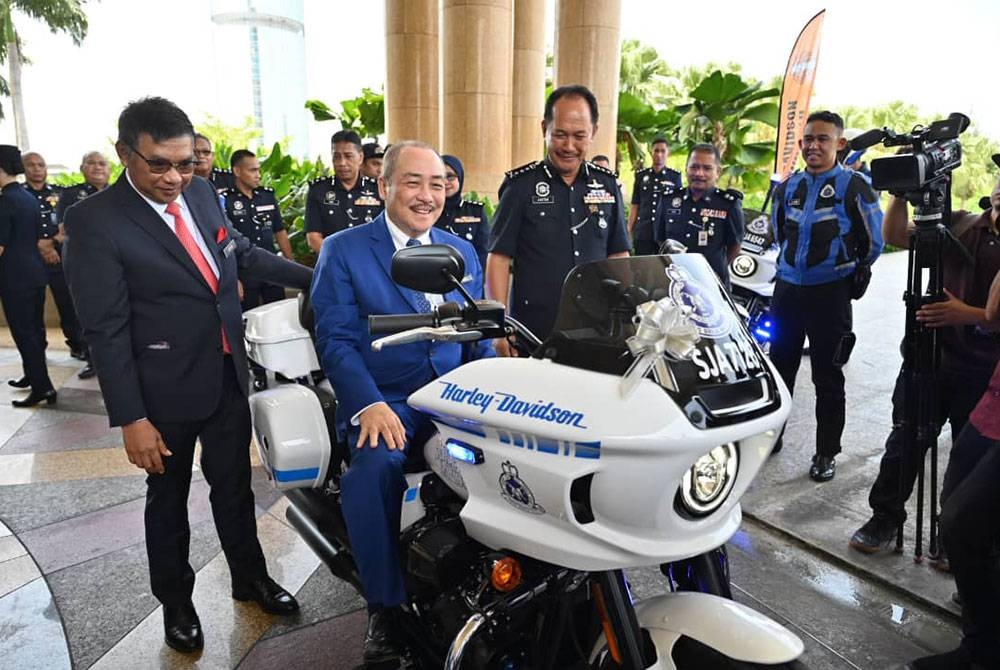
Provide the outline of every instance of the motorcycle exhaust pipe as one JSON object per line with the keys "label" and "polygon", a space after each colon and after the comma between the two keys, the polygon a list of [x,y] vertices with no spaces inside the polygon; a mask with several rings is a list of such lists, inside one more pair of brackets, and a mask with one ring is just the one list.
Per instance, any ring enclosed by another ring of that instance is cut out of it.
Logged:
{"label": "motorcycle exhaust pipe", "polygon": [[335,576],[351,584],[359,593],[363,593],[359,575],[352,557],[340,543],[324,534],[310,516],[292,503],[286,510],[286,518],[299,535]]}

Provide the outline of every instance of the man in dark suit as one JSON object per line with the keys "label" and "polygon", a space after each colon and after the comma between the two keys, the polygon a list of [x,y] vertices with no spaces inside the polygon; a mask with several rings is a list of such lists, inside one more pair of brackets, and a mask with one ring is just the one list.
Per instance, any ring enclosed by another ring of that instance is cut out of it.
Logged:
{"label": "man in dark suit", "polygon": [[[387,207],[367,226],[347,229],[323,241],[312,289],[312,302],[315,310],[317,345],[327,377],[332,381],[339,402],[338,417],[347,423],[348,442],[356,446],[341,483],[343,511],[369,609],[369,622],[363,650],[366,663],[387,661],[397,653],[390,632],[396,608],[407,600],[398,555],[398,540],[402,497],[406,488],[403,470],[409,452],[418,451],[434,429],[429,417],[405,404],[409,394],[462,363],[462,348],[460,344],[419,342],[372,352],[366,317],[381,314],[425,313],[444,300],[462,301],[456,290],[442,296],[419,293],[397,285],[391,278],[392,255],[402,247],[434,243],[450,244],[462,253],[467,270],[464,284],[471,295],[482,295],[483,275],[475,249],[467,241],[433,226],[442,212],[445,196],[445,167],[437,153],[427,144],[409,141],[393,144],[386,154],[378,187]],[[495,355],[489,344],[480,342],[472,353],[473,359]]]}
{"label": "man in dark suit", "polygon": [[254,247],[225,220],[213,187],[194,175],[193,127],[183,111],[163,98],[148,98],[129,104],[120,115],[116,149],[126,171],[113,186],[74,205],[66,214],[65,271],[97,370],[111,426],[121,426],[128,460],[149,473],[145,514],[146,536],[152,592],[163,603],[166,644],[181,651],[194,651],[204,646],[200,623],[191,601],[195,575],[188,561],[189,534],[187,503],[195,440],[202,441],[201,467],[211,488],[212,515],[231,571],[233,598],[256,601],[267,612],[284,614],[298,610],[294,598],[268,577],[256,530],[253,495],[250,487],[248,369],[237,289],[237,272],[292,287],[306,288],[312,276],[308,269]]}

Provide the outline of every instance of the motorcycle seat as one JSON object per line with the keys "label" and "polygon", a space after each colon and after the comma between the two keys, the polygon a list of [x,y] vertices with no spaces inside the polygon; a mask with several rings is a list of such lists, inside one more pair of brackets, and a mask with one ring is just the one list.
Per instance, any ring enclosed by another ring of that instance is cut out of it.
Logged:
{"label": "motorcycle seat", "polygon": [[315,313],[311,302],[310,293],[307,291],[301,291],[298,296],[298,307],[300,324],[309,332],[311,338],[315,343]]}

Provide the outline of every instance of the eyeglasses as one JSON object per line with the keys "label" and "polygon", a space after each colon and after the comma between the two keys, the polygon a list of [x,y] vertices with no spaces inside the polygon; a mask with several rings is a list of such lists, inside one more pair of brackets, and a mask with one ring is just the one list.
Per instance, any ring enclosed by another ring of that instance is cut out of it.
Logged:
{"label": "eyeglasses", "polygon": [[458,176],[454,174],[450,174],[446,175],[445,179],[449,182],[457,181],[458,180]]}
{"label": "eyeglasses", "polygon": [[180,174],[192,174],[199,161],[190,159],[185,161],[173,162],[158,158],[149,159],[144,156],[133,146],[129,145],[129,148],[147,164],[151,173],[156,174],[164,174],[174,169]]}

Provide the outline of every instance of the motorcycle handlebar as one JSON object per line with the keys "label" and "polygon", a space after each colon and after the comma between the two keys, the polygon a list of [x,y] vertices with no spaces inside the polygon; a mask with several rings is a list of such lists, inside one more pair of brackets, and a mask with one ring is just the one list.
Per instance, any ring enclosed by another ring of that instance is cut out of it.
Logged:
{"label": "motorcycle handlebar", "polygon": [[461,317],[461,308],[456,302],[446,302],[434,308],[430,313],[387,315],[369,315],[369,331],[371,335],[390,334],[421,327],[435,327],[449,319]]}

